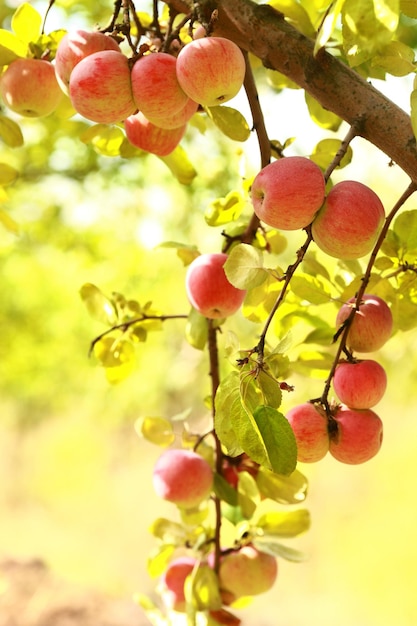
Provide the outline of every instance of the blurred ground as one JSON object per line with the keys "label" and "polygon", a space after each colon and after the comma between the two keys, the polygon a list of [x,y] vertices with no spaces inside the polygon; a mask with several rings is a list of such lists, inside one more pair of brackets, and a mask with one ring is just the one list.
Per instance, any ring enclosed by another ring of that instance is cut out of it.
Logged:
{"label": "blurred ground", "polygon": [[139,608],[132,602],[112,599],[104,594],[78,585],[70,584],[53,575],[43,561],[37,560],[19,561],[11,559],[5,559],[0,562],[0,626],[145,626],[149,623],[143,616]]}

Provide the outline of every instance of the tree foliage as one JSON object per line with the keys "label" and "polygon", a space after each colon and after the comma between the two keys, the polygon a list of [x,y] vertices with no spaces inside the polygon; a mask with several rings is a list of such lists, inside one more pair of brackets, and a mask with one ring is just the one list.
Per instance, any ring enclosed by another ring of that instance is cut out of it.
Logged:
{"label": "tree foliage", "polygon": [[[57,186],[71,179],[76,194],[110,190],[109,178],[120,190],[120,200],[115,193],[112,224],[129,217],[123,203],[123,189],[132,192],[136,187],[176,185],[181,199],[169,221],[169,237],[161,246],[177,265],[176,275],[181,277],[207,244],[229,254],[224,269],[229,283],[247,292],[240,314],[226,319],[208,319],[189,305],[181,311],[156,288],[151,298],[141,292],[137,299],[88,280],[78,288],[82,302],[102,330],[91,340],[90,353],[113,385],[126,379],[137,370],[137,353],[152,350],[147,344],[151,336],[183,326],[175,347],[186,341],[209,365],[211,383],[203,431],[195,432],[186,405],[180,414],[140,418],[136,424],[137,434],[161,448],[177,445],[195,450],[211,464],[214,476],[212,496],[195,509],[179,508],[180,522],[157,518],[151,530],[157,544],[148,561],[150,576],[162,576],[177,553],[192,553],[197,563],[185,586],[187,624],[220,624],[239,623],[219,581],[222,559],[250,543],[268,554],[293,561],[303,560],[304,555],[281,540],[296,537],[309,529],[310,517],[303,504],[307,494],[307,480],[297,467],[297,437],[285,415],[293,387],[288,381],[295,373],[319,380],[319,396],[308,399],[295,389],[299,402],[312,402],[325,414],[328,436],[336,440],[338,403],[333,398],[332,381],[339,361],[357,359],[349,345],[349,331],[365,294],[382,297],[392,312],[394,334],[416,328],[416,281],[417,227],[413,195],[417,188],[417,89],[411,85],[409,112],[402,110],[373,86],[371,81],[414,76],[417,39],[415,2],[398,0],[370,1],[278,0],[259,5],[249,0],[204,0],[198,4],[179,0],[143,7],[126,0],[115,3],[114,10],[104,2],[87,8],[69,2],[67,16],[79,15],[87,29],[99,22],[101,32],[116,38],[132,66],[147,53],[164,52],[175,56],[192,41],[197,28],[204,27],[205,35],[228,38],[239,46],[245,59],[244,100],[213,106],[202,105],[188,122],[183,141],[167,155],[149,154],[128,140],[123,120],[98,124],[77,114],[66,93],[53,115],[29,121],[3,106],[0,113],[1,152],[0,157],[0,220],[11,241],[21,230],[18,204],[30,205],[32,195],[44,185]],[[358,258],[329,258],[315,243],[310,223],[293,233],[267,226],[253,212],[251,188],[257,173],[269,164],[295,153],[308,157],[322,170],[328,196],[348,165],[362,162],[361,137],[386,156],[387,165],[402,169],[406,182],[395,198],[390,194],[384,222],[369,253]],[[0,30],[0,63],[5,74],[17,59],[32,58],[52,61],[68,27],[65,18],[57,29],[47,31],[55,7],[52,1],[44,15],[25,2],[14,11],[3,8],[4,28]],[[276,102],[290,89],[304,92],[306,117],[321,130],[320,138],[307,155],[298,137],[273,137],[262,105],[265,92]],[[35,221],[47,218],[68,249],[74,243],[66,231],[60,200],[33,207]],[[137,597],[153,624],[173,623],[172,618],[146,598]],[[353,298],[352,314],[339,328],[334,321],[339,307]],[[142,369],[144,377],[161,366],[150,357]],[[114,249],[114,264],[124,254]],[[260,156],[253,162],[254,144]],[[87,239],[84,246],[100,246]]]}

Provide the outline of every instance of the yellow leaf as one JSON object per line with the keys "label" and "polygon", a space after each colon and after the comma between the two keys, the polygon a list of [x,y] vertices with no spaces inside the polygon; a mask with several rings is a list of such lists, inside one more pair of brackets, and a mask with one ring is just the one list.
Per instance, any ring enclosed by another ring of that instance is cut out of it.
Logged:
{"label": "yellow leaf", "polygon": [[13,120],[4,116],[0,116],[0,136],[3,141],[7,146],[12,148],[21,147],[24,142],[23,136],[19,125]]}
{"label": "yellow leaf", "polygon": [[136,432],[152,443],[161,446],[169,446],[175,439],[175,434],[173,433],[172,424],[166,419],[158,417],[144,417],[136,421],[135,428]]}
{"label": "yellow leaf", "polygon": [[0,163],[0,185],[5,186],[9,185],[15,181],[19,174],[17,170],[13,167],[9,165],[4,163]]}
{"label": "yellow leaf", "polygon": [[14,34],[9,31],[4,29],[0,29],[0,65],[8,65],[14,60],[19,57],[25,57],[27,52],[27,45],[18,39]]}
{"label": "yellow leaf", "polygon": [[222,106],[207,107],[206,111],[208,115],[214,123],[226,136],[235,141],[244,142],[250,137],[250,129],[243,115],[235,109],[227,106]]}
{"label": "yellow leaf", "polygon": [[168,155],[163,157],[159,157],[167,166],[181,184],[188,185],[193,181],[197,174],[195,169],[189,160],[185,151],[181,146],[177,146],[173,152]]}
{"label": "yellow leaf", "polygon": [[11,22],[12,30],[22,42],[28,43],[36,41],[41,33],[42,17],[34,7],[28,3],[22,3],[17,9],[12,18]]}

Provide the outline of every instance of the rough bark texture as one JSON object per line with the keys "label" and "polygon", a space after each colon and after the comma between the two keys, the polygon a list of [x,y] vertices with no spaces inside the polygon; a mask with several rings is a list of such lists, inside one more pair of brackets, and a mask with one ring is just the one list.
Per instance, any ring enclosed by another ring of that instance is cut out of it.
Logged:
{"label": "rough bark texture", "polygon": [[[417,183],[417,147],[409,116],[354,71],[324,50],[314,57],[314,41],[306,37],[285,21],[284,16],[267,5],[258,5],[250,0],[220,0],[216,3],[211,0],[200,0],[199,9],[208,21],[214,9],[219,12],[214,33],[232,39],[243,49],[250,52],[262,60],[265,67],[276,70],[290,78],[314,97],[326,109],[333,112],[350,124],[361,122],[359,134],[381,150],[410,176],[413,181]],[[187,12],[193,6],[191,0],[166,0],[169,5],[182,12]]]}

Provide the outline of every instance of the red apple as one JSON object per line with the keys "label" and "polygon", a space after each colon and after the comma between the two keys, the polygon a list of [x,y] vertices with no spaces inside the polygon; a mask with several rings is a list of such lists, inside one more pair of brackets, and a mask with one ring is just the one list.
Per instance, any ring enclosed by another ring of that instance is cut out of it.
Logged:
{"label": "red apple", "polygon": [[[355,312],[347,337],[347,345],[351,350],[359,352],[372,352],[381,348],[390,337],[392,333],[393,321],[391,310],[382,298],[369,294],[365,294],[362,299],[359,309]],[[341,326],[349,316],[352,310],[355,306],[356,298],[353,297],[339,309],[336,319],[336,325]]]}
{"label": "red apple", "polygon": [[236,96],[242,86],[245,74],[245,59],[239,47],[233,41],[220,37],[204,37],[192,41],[184,46],[178,55],[176,68],[178,80],[185,93],[193,100],[203,106],[210,107],[216,106],[225,102]]}
{"label": "red apple", "polygon": [[80,29],[66,33],[59,43],[55,58],[55,70],[58,81],[65,94],[69,94],[69,86],[70,76],[74,67],[84,58],[96,52],[107,50],[111,50],[120,51],[119,45],[113,38],[98,31],[88,31]]}
{"label": "red apple", "polygon": [[185,612],[186,608],[186,603],[184,589],[185,582],[187,578],[192,572],[196,564],[196,559],[190,556],[183,556],[175,559],[170,562],[165,572],[161,578],[161,595],[167,608],[180,612]]}
{"label": "red apple", "polygon": [[387,384],[387,376],[383,367],[377,362],[373,360],[363,360],[351,362],[347,361],[339,363],[334,374],[333,383],[334,389],[338,397],[342,403],[353,409],[368,409],[376,405],[382,398],[385,392]]}
{"label": "red apple", "polygon": [[24,117],[45,117],[56,110],[63,96],[62,92],[56,79],[54,66],[49,61],[30,58],[20,58],[12,61],[0,78],[0,93],[6,107]]}
{"label": "red apple", "polygon": [[350,180],[337,183],[330,191],[323,206],[316,216],[312,224],[312,232],[313,238],[319,248],[328,255],[342,259],[354,259],[362,257],[369,253],[375,244],[385,218],[384,208],[377,194],[367,186],[359,182]]}
{"label": "red apple", "polygon": [[191,450],[171,448],[165,451],[156,462],[153,473],[153,485],[158,496],[183,508],[193,508],[209,497],[212,489],[213,479],[213,472],[211,466],[202,456]]}
{"label": "red apple", "polygon": [[334,458],[344,463],[351,464],[360,464],[369,460],[375,456],[381,447],[383,436],[383,427],[382,422],[378,415],[369,409],[360,410],[356,409],[351,409],[343,405],[341,405],[336,412],[330,426],[330,440],[329,451]]}
{"label": "red apple", "polygon": [[[132,89],[133,97],[137,107],[149,121],[158,126],[165,127],[164,122],[170,123],[172,117],[179,113],[185,106],[194,107],[193,114],[197,109],[197,103],[189,104],[190,100],[178,82],[176,68],[177,61],[175,57],[166,53],[151,53],[139,59],[133,66],[131,74]],[[186,122],[179,122],[178,127]]]}
{"label": "red apple", "polygon": [[150,153],[160,156],[165,156],[169,154],[174,150],[181,140],[186,130],[186,125],[169,129],[163,129],[151,123],[140,110],[139,112],[128,117],[124,123],[126,135],[131,144]]}
{"label": "red apple", "polygon": [[186,278],[186,290],[188,298],[193,307],[203,315],[208,318],[215,319],[227,317],[233,314],[241,307],[247,291],[236,288],[228,281],[223,267],[227,259],[227,255],[223,253],[213,253],[211,254],[203,254],[194,259],[188,268]]}
{"label": "red apple", "polygon": [[271,227],[284,230],[295,230],[308,226],[323,203],[325,196],[325,181],[322,171],[314,162],[307,158],[294,156],[277,160],[263,168],[257,175],[252,184],[251,193],[254,210],[259,219]]}
{"label": "red apple", "polygon": [[296,439],[297,447],[297,461],[307,463],[319,461],[325,456],[329,449],[328,419],[324,410],[319,406],[308,402],[303,404],[295,406],[287,412],[286,417],[292,428]]}
{"label": "red apple", "polygon": [[275,582],[278,574],[278,567],[276,558],[269,554],[258,549],[254,546],[249,544],[236,551],[231,552],[227,554],[221,559],[219,571],[219,581],[221,590],[232,594],[235,599],[246,596],[252,596],[261,594],[271,589]]}
{"label": "red apple", "polygon": [[70,96],[74,109],[85,118],[98,123],[115,123],[123,120],[134,113],[136,109],[131,90],[129,61],[127,57],[120,52],[113,50],[105,50],[91,54],[80,61],[72,71],[69,86]]}

